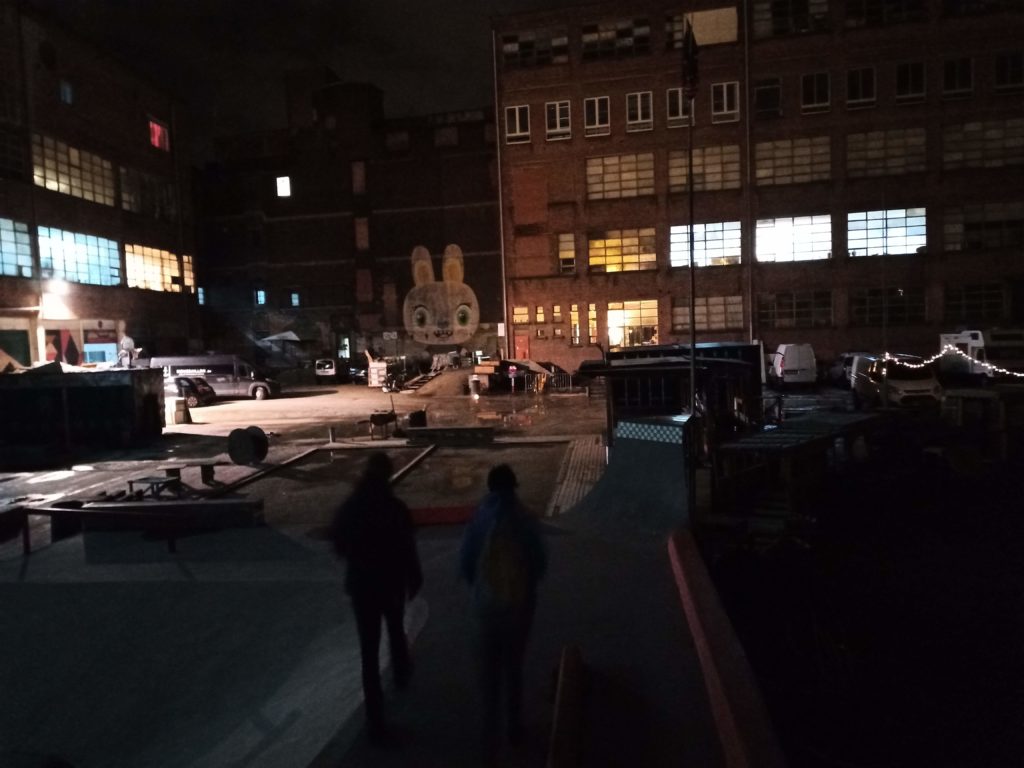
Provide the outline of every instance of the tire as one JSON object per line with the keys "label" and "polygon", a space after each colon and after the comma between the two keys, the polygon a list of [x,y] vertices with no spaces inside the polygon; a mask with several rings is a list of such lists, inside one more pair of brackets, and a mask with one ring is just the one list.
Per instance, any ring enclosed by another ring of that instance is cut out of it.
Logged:
{"label": "tire", "polygon": [[264,400],[268,398],[269,394],[268,390],[264,387],[256,387],[253,392],[253,396],[255,400]]}
{"label": "tire", "polygon": [[194,408],[199,407],[200,403],[198,397],[195,395],[190,395],[186,397],[186,405],[190,408]]}

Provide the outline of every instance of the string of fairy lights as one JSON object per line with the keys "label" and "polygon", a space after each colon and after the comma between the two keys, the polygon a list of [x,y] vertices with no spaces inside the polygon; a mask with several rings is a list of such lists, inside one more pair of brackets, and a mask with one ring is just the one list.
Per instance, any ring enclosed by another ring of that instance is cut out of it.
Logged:
{"label": "string of fairy lights", "polygon": [[920,363],[912,363],[901,357],[887,352],[883,355],[883,360],[891,360],[909,368],[916,369],[925,368],[946,355],[958,355],[976,366],[980,366],[993,374],[1010,376],[1024,379],[1024,373],[1007,370],[993,364],[970,357],[966,352],[953,345],[948,344],[943,346],[942,350],[938,353]]}

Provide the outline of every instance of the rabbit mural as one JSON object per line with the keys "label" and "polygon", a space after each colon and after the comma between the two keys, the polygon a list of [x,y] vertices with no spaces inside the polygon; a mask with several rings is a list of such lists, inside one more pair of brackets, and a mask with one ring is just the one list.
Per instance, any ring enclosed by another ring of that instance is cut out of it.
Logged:
{"label": "rabbit mural", "polygon": [[405,327],[414,341],[430,346],[459,345],[469,340],[478,328],[480,316],[479,303],[473,290],[463,282],[464,272],[463,253],[458,245],[450,244],[445,249],[442,261],[442,282],[435,281],[430,253],[422,246],[414,247],[411,258],[414,286],[405,297],[403,315]]}

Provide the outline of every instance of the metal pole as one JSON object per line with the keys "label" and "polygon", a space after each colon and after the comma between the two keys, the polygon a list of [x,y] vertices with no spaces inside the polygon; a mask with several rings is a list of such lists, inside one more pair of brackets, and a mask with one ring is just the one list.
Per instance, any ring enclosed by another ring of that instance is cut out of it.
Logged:
{"label": "metal pole", "polygon": [[694,253],[695,247],[694,228],[694,190],[693,161],[693,124],[694,96],[691,91],[688,95],[688,114],[690,125],[687,154],[688,158],[687,182],[688,196],[689,248],[689,312],[690,334],[690,378],[689,399],[691,416],[695,415],[696,395],[696,361],[695,292],[695,276]]}

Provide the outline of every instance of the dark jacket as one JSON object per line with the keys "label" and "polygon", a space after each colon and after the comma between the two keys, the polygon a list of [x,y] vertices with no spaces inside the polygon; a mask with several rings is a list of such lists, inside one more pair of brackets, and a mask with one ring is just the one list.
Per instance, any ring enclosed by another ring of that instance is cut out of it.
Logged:
{"label": "dark jacket", "polygon": [[359,593],[393,594],[398,591],[411,598],[418,592],[422,584],[422,572],[415,541],[415,531],[408,507],[392,493],[388,483],[368,482],[364,480],[338,509],[332,522],[330,536],[336,553],[347,562],[346,589],[350,594]]}

